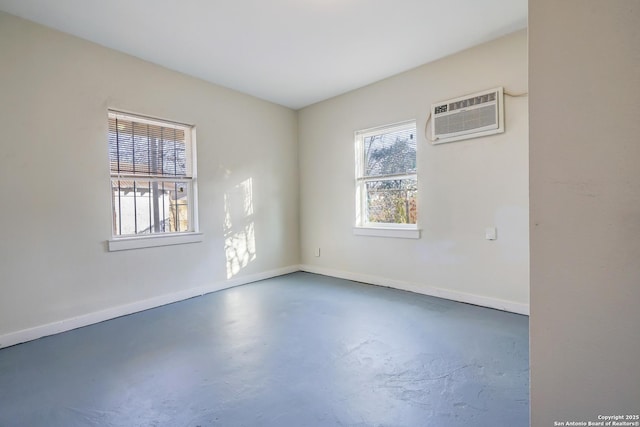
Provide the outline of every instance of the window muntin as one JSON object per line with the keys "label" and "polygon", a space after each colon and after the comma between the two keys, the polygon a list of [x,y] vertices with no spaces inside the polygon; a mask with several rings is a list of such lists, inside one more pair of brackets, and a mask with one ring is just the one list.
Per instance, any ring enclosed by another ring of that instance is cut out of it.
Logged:
{"label": "window muntin", "polygon": [[171,234],[198,231],[195,219],[195,143],[191,126],[122,113],[109,111],[108,137],[111,184],[113,237],[124,237]]}
{"label": "window muntin", "polygon": [[377,227],[381,226],[392,227],[416,228],[417,214],[416,128],[415,121],[414,121],[356,132],[356,148],[357,214],[356,225],[360,227]]}

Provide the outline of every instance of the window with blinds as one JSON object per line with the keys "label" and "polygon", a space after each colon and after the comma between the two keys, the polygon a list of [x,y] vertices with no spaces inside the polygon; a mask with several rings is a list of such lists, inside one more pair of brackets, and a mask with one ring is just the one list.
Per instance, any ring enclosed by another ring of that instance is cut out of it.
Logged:
{"label": "window with blinds", "polygon": [[158,234],[193,232],[196,228],[194,217],[195,191],[195,143],[191,126],[112,111],[108,112],[108,137],[111,186],[113,233],[114,237],[140,236]]}
{"label": "window with blinds", "polygon": [[415,228],[417,221],[417,203],[416,136],[416,122],[412,121],[399,124],[364,130],[356,133],[356,192],[357,214],[356,225],[361,227],[374,226],[394,226]]}

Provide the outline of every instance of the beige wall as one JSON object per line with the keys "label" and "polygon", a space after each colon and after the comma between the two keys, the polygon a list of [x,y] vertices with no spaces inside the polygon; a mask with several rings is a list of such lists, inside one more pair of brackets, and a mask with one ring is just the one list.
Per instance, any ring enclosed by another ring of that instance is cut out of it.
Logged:
{"label": "beige wall", "polygon": [[531,406],[533,427],[552,426],[554,421],[597,421],[597,415],[636,414],[640,412],[640,33],[640,2],[633,0],[602,1],[598,0],[534,0],[529,5],[530,63],[531,299]]}
{"label": "beige wall", "polygon": [[[366,87],[303,109],[299,112],[299,131],[301,195],[301,257],[304,269],[459,299],[523,311],[528,311],[529,280],[528,223],[528,121],[527,98],[505,98],[506,130],[504,134],[433,146],[425,140],[423,131],[431,103],[499,86],[514,92],[527,92],[527,31],[521,31],[508,36],[426,65]],[[422,238],[417,240],[359,236],[354,236],[355,208],[354,131],[414,119],[418,126],[419,226],[422,230]],[[497,226],[498,240],[485,241],[484,230],[488,226]],[[313,255],[318,246],[321,250],[320,258]]]}
{"label": "beige wall", "polygon": [[[139,301],[228,282],[227,264],[230,252],[224,248],[241,240],[255,240],[255,249],[247,254],[240,244],[236,254],[241,266],[233,271],[233,280],[298,264],[297,116],[294,111],[207,83],[0,12],[0,188],[2,236],[0,240],[0,336],[22,330]],[[108,154],[107,149],[107,107],[190,123],[197,125],[200,227],[206,238],[202,243],[110,253],[105,244],[111,233]],[[225,227],[225,202],[242,204],[250,186],[252,212],[247,215],[241,207],[229,207],[231,227]]]}

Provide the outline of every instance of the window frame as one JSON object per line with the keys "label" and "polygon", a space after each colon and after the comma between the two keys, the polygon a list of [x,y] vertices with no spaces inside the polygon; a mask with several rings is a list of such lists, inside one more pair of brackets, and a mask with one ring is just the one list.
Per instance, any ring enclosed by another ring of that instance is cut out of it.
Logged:
{"label": "window frame", "polygon": [[[355,235],[365,236],[388,237],[416,239],[420,238],[419,216],[415,224],[405,223],[388,223],[372,222],[368,220],[367,192],[366,188],[367,182],[406,179],[414,179],[418,184],[417,157],[417,123],[415,119],[406,121],[359,130],[354,133],[355,145],[355,195],[356,207],[355,224],[353,231]],[[415,173],[386,174],[374,176],[366,176],[365,171],[366,154],[365,152],[364,141],[367,137],[400,131],[413,128],[416,141],[416,169]]]}
{"label": "window frame", "polygon": [[[174,176],[166,174],[156,174],[114,173],[109,165],[109,190],[111,226],[111,238],[107,241],[108,251],[115,251],[173,245],[199,242],[203,240],[203,235],[199,230],[198,215],[196,133],[196,129],[194,125],[112,109],[107,109],[107,120],[115,118],[138,123],[182,130],[185,134],[185,157],[187,162],[186,167],[187,173],[183,176]],[[187,192],[188,229],[184,231],[165,231],[146,234],[116,234],[116,220],[114,214],[116,207],[113,195],[113,180],[122,180],[160,182],[186,182]],[[107,129],[107,149],[109,146],[109,133]],[[106,163],[110,164],[109,158]]]}

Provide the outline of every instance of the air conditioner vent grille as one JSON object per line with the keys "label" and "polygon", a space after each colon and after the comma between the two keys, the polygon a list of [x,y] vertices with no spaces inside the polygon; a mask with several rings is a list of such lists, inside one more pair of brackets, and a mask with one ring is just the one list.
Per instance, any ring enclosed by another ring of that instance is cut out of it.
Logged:
{"label": "air conditioner vent grille", "polygon": [[477,129],[495,125],[496,121],[496,115],[495,106],[487,106],[471,110],[466,114],[456,114],[452,115],[436,116],[434,122],[434,127],[437,134],[447,134],[465,131],[472,131]]}

